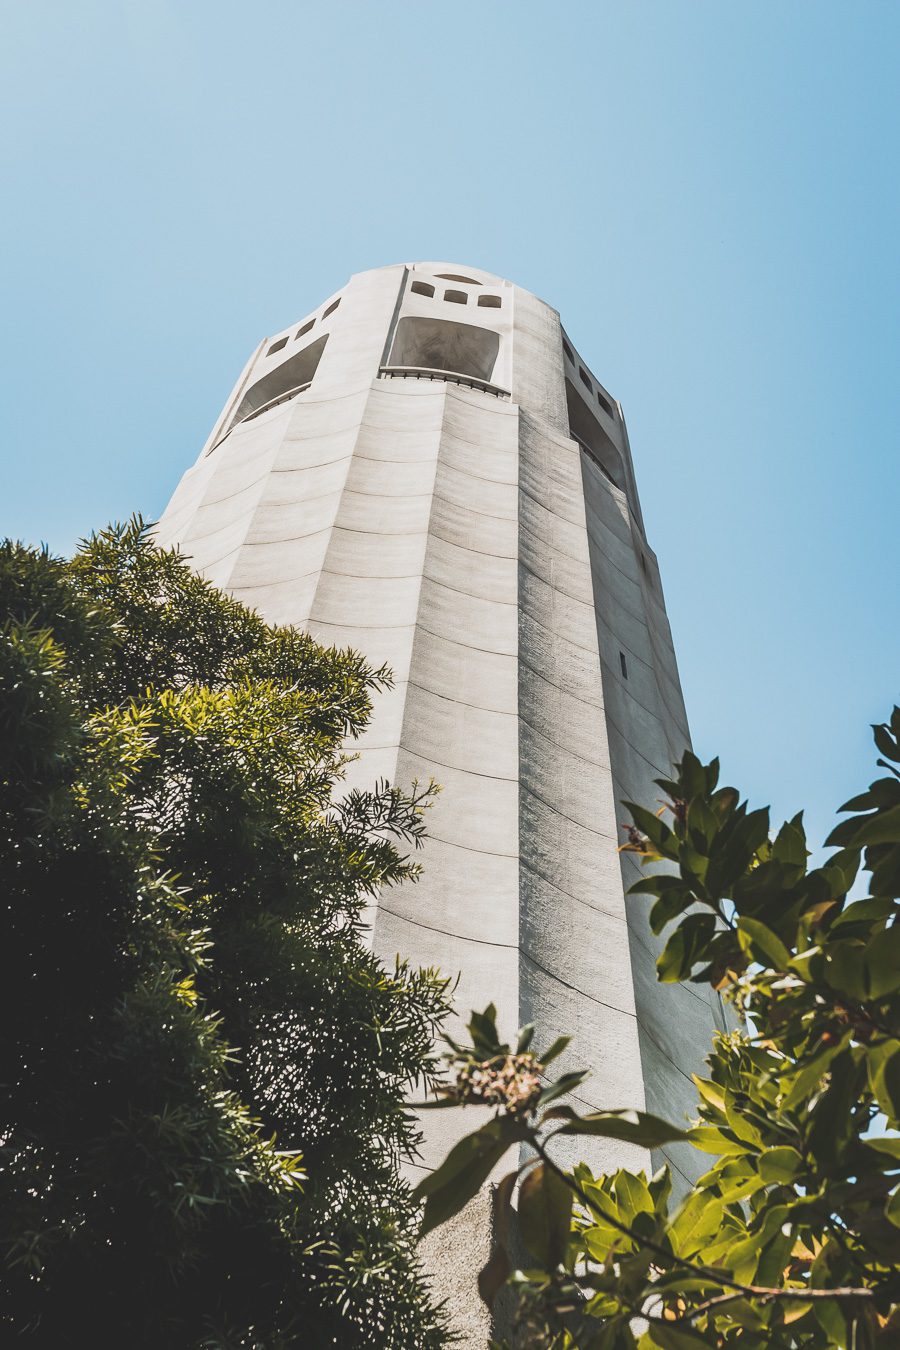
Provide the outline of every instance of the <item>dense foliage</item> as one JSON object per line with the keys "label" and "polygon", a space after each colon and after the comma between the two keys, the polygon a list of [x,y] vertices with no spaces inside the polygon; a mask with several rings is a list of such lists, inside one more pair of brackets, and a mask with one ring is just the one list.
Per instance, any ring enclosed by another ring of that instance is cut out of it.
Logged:
{"label": "dense foliage", "polygon": [[[451,1047],[455,1075],[439,1091],[439,1105],[486,1101],[496,1107],[493,1120],[461,1142],[421,1188],[427,1230],[457,1211],[514,1144],[530,1146],[496,1192],[498,1247],[480,1279],[488,1302],[511,1274],[508,1232],[518,1182],[518,1226],[533,1265],[510,1276],[519,1295],[516,1345],[593,1350],[795,1347],[864,1350],[900,1345],[900,800],[900,709],[874,730],[884,776],[841,808],[849,814],[826,841],[836,850],[822,866],[810,869],[802,818],[797,816],[771,837],[768,810],[750,811],[732,787],[718,787],[718,767],[685,754],[673,780],[659,780],[668,805],[659,815],[633,804],[628,848],[656,867],[631,890],[655,897],[650,921],[657,934],[674,924],[658,965],[660,980],[709,983],[724,992],[740,1012],[740,1029],[716,1039],[698,1094],[698,1124],[687,1131],[636,1111],[578,1115],[558,1099],[581,1078],[576,1073],[550,1084],[543,1071],[555,1052],[533,1054],[527,1027],[515,1048],[498,1042],[493,1009],[472,1018],[472,1044]],[[684,1201],[673,1203],[668,1173],[593,1176],[584,1165],[567,1172],[555,1163],[553,1139],[558,1135],[600,1135],[653,1147],[683,1138],[710,1155],[710,1167]],[[869,894],[849,899],[862,867]]]}
{"label": "dense foliage", "polygon": [[0,870],[5,917],[0,962],[4,1033],[0,1045],[0,1326],[5,1344],[183,1347],[428,1347],[443,1344],[442,1324],[415,1261],[413,1208],[399,1169],[417,1140],[404,1100],[409,1084],[431,1072],[430,1047],[445,1010],[445,987],[432,972],[383,968],[361,939],[361,909],[375,890],[416,874],[402,849],[418,841],[427,794],[384,787],[341,796],[342,743],[365,726],[372,696],[388,679],[352,653],[323,649],[299,631],[275,629],[198,578],[176,554],[159,551],[136,521],[91,538],[70,562],[8,543],[0,549]]}

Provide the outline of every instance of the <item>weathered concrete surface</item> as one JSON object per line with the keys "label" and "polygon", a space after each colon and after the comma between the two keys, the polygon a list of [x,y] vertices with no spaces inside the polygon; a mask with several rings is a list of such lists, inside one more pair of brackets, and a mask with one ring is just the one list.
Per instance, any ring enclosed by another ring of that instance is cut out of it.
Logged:
{"label": "weathered concrete surface", "polygon": [[[385,893],[371,911],[373,947],[389,961],[396,952],[459,976],[459,1011],[496,1002],[505,1031],[534,1020],[541,1042],[573,1032],[570,1064],[592,1068],[580,1098],[586,1106],[649,1108],[680,1121],[696,1100],[689,1075],[700,1067],[722,1008],[701,988],[660,986],[655,979],[656,947],[642,902],[623,895],[636,873],[629,854],[617,855],[621,798],[653,802],[654,785],[688,744],[688,730],[656,561],[644,534],[622,411],[574,351],[554,310],[529,293],[489,274],[452,264],[416,264],[360,273],[308,319],[262,343],[248,364],[195,466],[186,473],[159,526],[160,542],[180,545],[203,573],[274,621],[303,625],[325,642],[351,645],[394,670],[396,687],[380,699],[349,780],[436,778],[444,789],[432,813],[420,885]],[[475,1251],[484,1238],[448,1233],[430,1247],[458,1251],[439,1268],[460,1309],[474,1298]],[[424,1168],[439,1161],[470,1118],[442,1111],[428,1118]],[[596,1168],[649,1165],[647,1154],[629,1145],[573,1142]],[[685,1148],[667,1154],[686,1185],[704,1166]],[[472,1311],[468,1344],[483,1344],[484,1320]],[[284,389],[296,370],[311,378],[299,392]],[[285,400],[265,407],[272,389]]]}

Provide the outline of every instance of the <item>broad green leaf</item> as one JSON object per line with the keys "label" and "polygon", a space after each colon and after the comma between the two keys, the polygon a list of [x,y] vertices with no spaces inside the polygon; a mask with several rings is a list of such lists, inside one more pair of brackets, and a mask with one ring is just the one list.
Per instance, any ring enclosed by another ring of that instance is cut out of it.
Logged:
{"label": "broad green leaf", "polygon": [[426,1200],[421,1231],[424,1235],[460,1211],[476,1193],[512,1143],[522,1136],[519,1124],[509,1117],[499,1117],[458,1142],[440,1167],[420,1182],[413,1192],[413,1202]]}
{"label": "broad green leaf", "polygon": [[623,804],[631,815],[635,825],[646,836],[657,851],[667,856],[673,856],[672,852],[675,838],[670,828],[661,817],[639,805],[625,800]]}
{"label": "broad green leaf", "polygon": [[518,1208],[520,1229],[525,1244],[545,1269],[554,1270],[565,1258],[570,1233],[573,1191],[557,1173],[543,1163],[539,1163],[527,1172],[520,1186]]}
{"label": "broad green leaf", "polygon": [[760,1173],[766,1183],[777,1184],[785,1184],[794,1179],[803,1170],[803,1160],[800,1154],[795,1148],[788,1146],[777,1146],[761,1153],[758,1163]]}
{"label": "broad green leaf", "polygon": [[895,1159],[900,1165],[900,1136],[897,1135],[866,1137],[862,1142],[868,1147]]}
{"label": "broad green leaf", "polygon": [[783,1082],[788,1089],[782,1104],[784,1109],[789,1110],[801,1105],[811,1094],[829,1068],[832,1062],[849,1044],[852,1038],[852,1031],[848,1030],[843,1036],[807,1061],[800,1061],[796,1069],[784,1075]]}
{"label": "broad green leaf", "polygon": [[787,971],[791,958],[788,949],[777,935],[765,924],[758,920],[742,915],[738,921],[739,940],[743,949],[757,961],[778,971]]}
{"label": "broad green leaf", "polygon": [[516,1054],[522,1054],[528,1051],[532,1041],[535,1029],[534,1024],[528,1024],[521,1028],[519,1032],[516,1049]]}
{"label": "broad green leaf", "polygon": [[585,1070],[565,1074],[542,1090],[538,1099],[538,1106],[541,1107],[570,1092],[587,1078],[589,1071]]}
{"label": "broad green leaf", "polygon": [[480,1054],[486,1058],[505,1051],[506,1047],[499,1042],[496,1024],[496,1008],[492,1002],[482,1013],[472,1010],[468,1026],[474,1048]]}
{"label": "broad green leaf", "polygon": [[869,1083],[879,1105],[884,1113],[895,1126],[900,1119],[900,1041],[888,1041],[870,1050],[867,1056]]}
{"label": "broad green leaf", "polygon": [[699,1350],[703,1347],[710,1347],[716,1343],[686,1325],[680,1326],[669,1326],[654,1321],[647,1330],[650,1345],[659,1347],[663,1350]]}
{"label": "broad green leaf", "polygon": [[805,831],[803,827],[802,811],[791,820],[783,824],[773,845],[772,855],[774,859],[788,866],[805,869],[808,854]]}
{"label": "broad green leaf", "polygon": [[692,1079],[702,1099],[716,1110],[724,1115],[725,1105],[723,1090],[719,1085],[710,1080],[700,1078],[696,1075],[692,1075]]}
{"label": "broad green leaf", "polygon": [[874,935],[867,944],[865,951],[865,964],[868,977],[869,992],[871,997],[878,999],[900,988],[900,926],[896,923],[891,927]]}
{"label": "broad green leaf", "polygon": [[647,1185],[642,1175],[629,1172],[623,1169],[616,1172],[615,1183],[615,1193],[620,1213],[629,1225],[638,1213],[655,1213],[655,1207]]}
{"label": "broad green leaf", "polygon": [[629,1110],[625,1111],[592,1113],[582,1116],[573,1116],[558,1132],[569,1135],[584,1135],[601,1136],[629,1142],[649,1148],[657,1148],[664,1144],[687,1139],[693,1135],[650,1114]]}
{"label": "broad green leaf", "polygon": [[541,1063],[546,1066],[560,1055],[567,1048],[571,1041],[571,1036],[559,1036],[552,1044],[540,1057]]}
{"label": "broad green leaf", "polygon": [[844,927],[856,924],[870,925],[878,920],[885,919],[900,913],[900,902],[891,897],[879,897],[860,900],[848,904],[837,918],[832,922],[830,932],[834,934]]}
{"label": "broad green leaf", "polygon": [[888,1200],[885,1209],[885,1214],[889,1221],[900,1229],[900,1186],[891,1195]]}
{"label": "broad green leaf", "polygon": [[687,1133],[687,1137],[694,1146],[705,1152],[718,1155],[742,1155],[754,1152],[745,1143],[731,1139],[725,1135],[718,1129],[712,1126],[698,1126],[693,1128]]}
{"label": "broad green leaf", "polygon": [[825,950],[825,978],[831,987],[863,1002],[868,999],[868,983],[865,950],[861,945],[846,940],[839,942],[830,943]]}

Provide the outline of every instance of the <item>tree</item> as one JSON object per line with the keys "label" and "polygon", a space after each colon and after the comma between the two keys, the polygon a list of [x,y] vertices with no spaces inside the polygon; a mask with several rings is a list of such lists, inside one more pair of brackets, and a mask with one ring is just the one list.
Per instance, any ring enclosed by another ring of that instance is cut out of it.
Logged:
{"label": "tree", "polygon": [[352,652],[324,649],[299,631],[273,627],[193,574],[181,557],[156,549],[140,521],[96,535],[68,562],[8,542],[0,548],[0,873],[6,921],[0,964],[3,1007],[0,1208],[0,1324],[6,1336],[41,1346],[264,1347],[434,1347],[444,1343],[443,1322],[415,1260],[415,1212],[399,1166],[416,1150],[417,1134],[404,1104],[410,1084],[432,1075],[431,1045],[446,1010],[445,984],[434,972],[384,968],[362,941],[362,906],[379,887],[413,880],[417,870],[403,852],[419,842],[429,790],[340,793],[344,741],[364,729],[372,695],[389,681]]}
{"label": "tree", "polygon": [[[709,983],[724,992],[740,1013],[742,1029],[715,1038],[706,1079],[696,1079],[699,1122],[686,1130],[641,1113],[613,1111],[580,1115],[560,1100],[584,1075],[549,1082],[544,1071],[561,1046],[535,1055],[527,1027],[514,1048],[498,1041],[493,1008],[471,1018],[471,1043],[451,1046],[453,1077],[438,1088],[438,1104],[491,1103],[494,1119],[463,1141],[418,1189],[426,1231],[444,1220],[472,1195],[514,1143],[528,1159],[508,1174],[495,1193],[500,1241],[479,1282],[488,1302],[511,1275],[507,1236],[517,1182],[519,1228],[534,1265],[511,1276],[518,1298],[518,1345],[590,1350],[794,1347],[865,1349],[900,1345],[900,787],[900,708],[889,722],[873,728],[885,775],[841,808],[848,815],[826,842],[836,849],[822,866],[810,868],[801,814],[770,836],[768,810],[749,811],[734,788],[718,786],[719,766],[685,754],[672,780],[658,780],[668,804],[659,815],[632,803],[628,848],[657,868],[630,890],[655,897],[649,920],[656,933],[672,928],[657,966],[660,980]],[[555,1137],[599,1135],[650,1146],[685,1138],[710,1156],[710,1167],[681,1204],[672,1203],[669,1173],[593,1175],[583,1164],[568,1172],[554,1161]],[[865,898],[849,898],[861,866],[869,881]]]}

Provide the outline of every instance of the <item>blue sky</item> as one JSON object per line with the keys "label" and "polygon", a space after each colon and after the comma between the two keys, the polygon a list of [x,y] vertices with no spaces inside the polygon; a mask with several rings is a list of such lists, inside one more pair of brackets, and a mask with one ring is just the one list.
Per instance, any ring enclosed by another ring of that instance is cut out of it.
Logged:
{"label": "blue sky", "polygon": [[731,0],[456,0],[456,4],[201,0],[35,0],[5,7],[0,65],[0,158],[7,204],[0,218],[0,279],[4,316],[0,531],[66,551],[88,530],[137,510],[155,518],[198,449],[246,357],[259,338],[301,317],[355,271],[402,260],[446,258],[511,277],[555,305],[584,356],[625,406],[649,537],[658,552],[697,752],[721,755],[726,776],[781,816],[805,805],[812,834],[823,835],[836,806],[873,776],[868,722],[884,717],[900,691],[900,648],[893,521],[898,501],[898,78],[900,7],[891,0]]}

